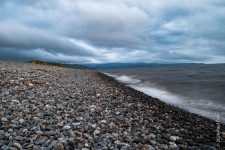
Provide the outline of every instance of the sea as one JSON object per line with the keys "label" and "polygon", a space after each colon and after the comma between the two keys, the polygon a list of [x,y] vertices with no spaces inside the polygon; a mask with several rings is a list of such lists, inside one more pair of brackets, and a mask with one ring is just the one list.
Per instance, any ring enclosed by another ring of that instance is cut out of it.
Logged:
{"label": "sea", "polygon": [[152,97],[157,98],[165,102],[179,107],[190,112],[198,114],[217,121],[218,122],[225,123],[225,64],[197,64],[193,65],[184,65],[160,66],[133,68],[111,69],[104,69],[100,71],[107,75],[108,75],[125,84]]}

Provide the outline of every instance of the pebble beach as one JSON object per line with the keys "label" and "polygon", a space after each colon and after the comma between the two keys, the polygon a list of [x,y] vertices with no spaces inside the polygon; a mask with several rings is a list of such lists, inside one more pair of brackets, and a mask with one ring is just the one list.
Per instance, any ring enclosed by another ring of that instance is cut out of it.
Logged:
{"label": "pebble beach", "polygon": [[116,81],[116,80],[97,71],[81,69],[75,69],[62,67],[7,61],[0,61],[0,149],[19,150],[27,149],[40,150],[109,150],[176,150],[195,150],[199,149],[206,150],[221,150],[225,149],[225,125],[219,122],[219,116],[215,116],[216,121],[194,114],[190,113],[179,108],[165,103],[157,99],[144,94]]}

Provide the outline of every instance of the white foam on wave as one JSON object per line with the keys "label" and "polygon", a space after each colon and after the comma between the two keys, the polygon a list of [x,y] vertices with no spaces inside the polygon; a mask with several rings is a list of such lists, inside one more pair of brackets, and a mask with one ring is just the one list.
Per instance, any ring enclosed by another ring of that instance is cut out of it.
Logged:
{"label": "white foam on wave", "polygon": [[137,79],[134,78],[134,77],[123,75],[119,76],[106,73],[105,74],[112,77],[121,82],[126,84],[131,87],[148,95],[154,97],[171,104],[179,104],[180,102],[181,97],[179,97],[179,96],[162,89],[155,87],[156,86],[150,83],[144,82],[146,83],[141,82],[141,80]]}
{"label": "white foam on wave", "polygon": [[105,74],[109,76],[110,76],[123,83],[127,84],[131,84],[131,85],[140,83],[141,81],[142,80],[136,79],[134,77],[123,75],[119,76],[106,73]]}
{"label": "white foam on wave", "polygon": [[180,104],[180,99],[181,99],[180,97],[169,92],[158,88],[149,86],[141,85],[130,85],[130,87],[131,87],[148,95],[152,97],[154,97],[166,102],[172,104]]}
{"label": "white foam on wave", "polygon": [[124,76],[120,76],[116,77],[116,79],[124,83],[129,84],[137,84],[141,82],[141,80],[135,79],[131,77],[126,76],[122,75]]}
{"label": "white foam on wave", "polygon": [[198,114],[215,120],[218,113],[219,114],[221,115],[220,121],[224,123],[225,123],[225,113],[221,113],[221,112],[225,112],[225,107],[220,105],[221,104],[216,104],[212,101],[208,100],[196,100],[187,98],[168,91],[164,88],[155,86],[155,85],[148,82],[141,82],[141,80],[135,78],[130,76],[122,75],[121,76],[105,73],[105,74],[114,78],[120,82],[125,84],[152,97],[157,98],[167,103],[177,106],[190,112]]}

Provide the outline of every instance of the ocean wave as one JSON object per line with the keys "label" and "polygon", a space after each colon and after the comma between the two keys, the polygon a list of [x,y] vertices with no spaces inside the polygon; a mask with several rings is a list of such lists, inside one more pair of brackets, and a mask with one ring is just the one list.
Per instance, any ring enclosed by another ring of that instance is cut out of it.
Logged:
{"label": "ocean wave", "polygon": [[225,107],[210,100],[195,99],[191,99],[175,93],[170,92],[163,87],[160,87],[152,83],[146,81],[142,81],[132,76],[122,75],[118,75],[106,73],[103,73],[114,78],[118,81],[127,85],[131,87],[136,90],[140,91],[152,97],[158,98],[159,99],[169,104],[171,104],[179,107],[190,112],[204,116],[215,120],[218,113],[221,115],[221,122],[225,123]]}

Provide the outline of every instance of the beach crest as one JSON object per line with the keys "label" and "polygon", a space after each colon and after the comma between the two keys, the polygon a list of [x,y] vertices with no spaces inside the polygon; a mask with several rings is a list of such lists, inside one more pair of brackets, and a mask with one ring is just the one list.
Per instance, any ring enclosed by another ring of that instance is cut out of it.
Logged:
{"label": "beach crest", "polygon": [[220,121],[220,115],[216,116],[216,121],[191,113],[147,95],[115,80],[114,78],[93,70],[82,70],[55,66],[51,66],[13,62],[0,61],[0,130],[0,141],[1,149],[13,148],[20,149],[42,149],[40,148],[52,149],[150,149],[223,149],[225,142],[225,127]]}

